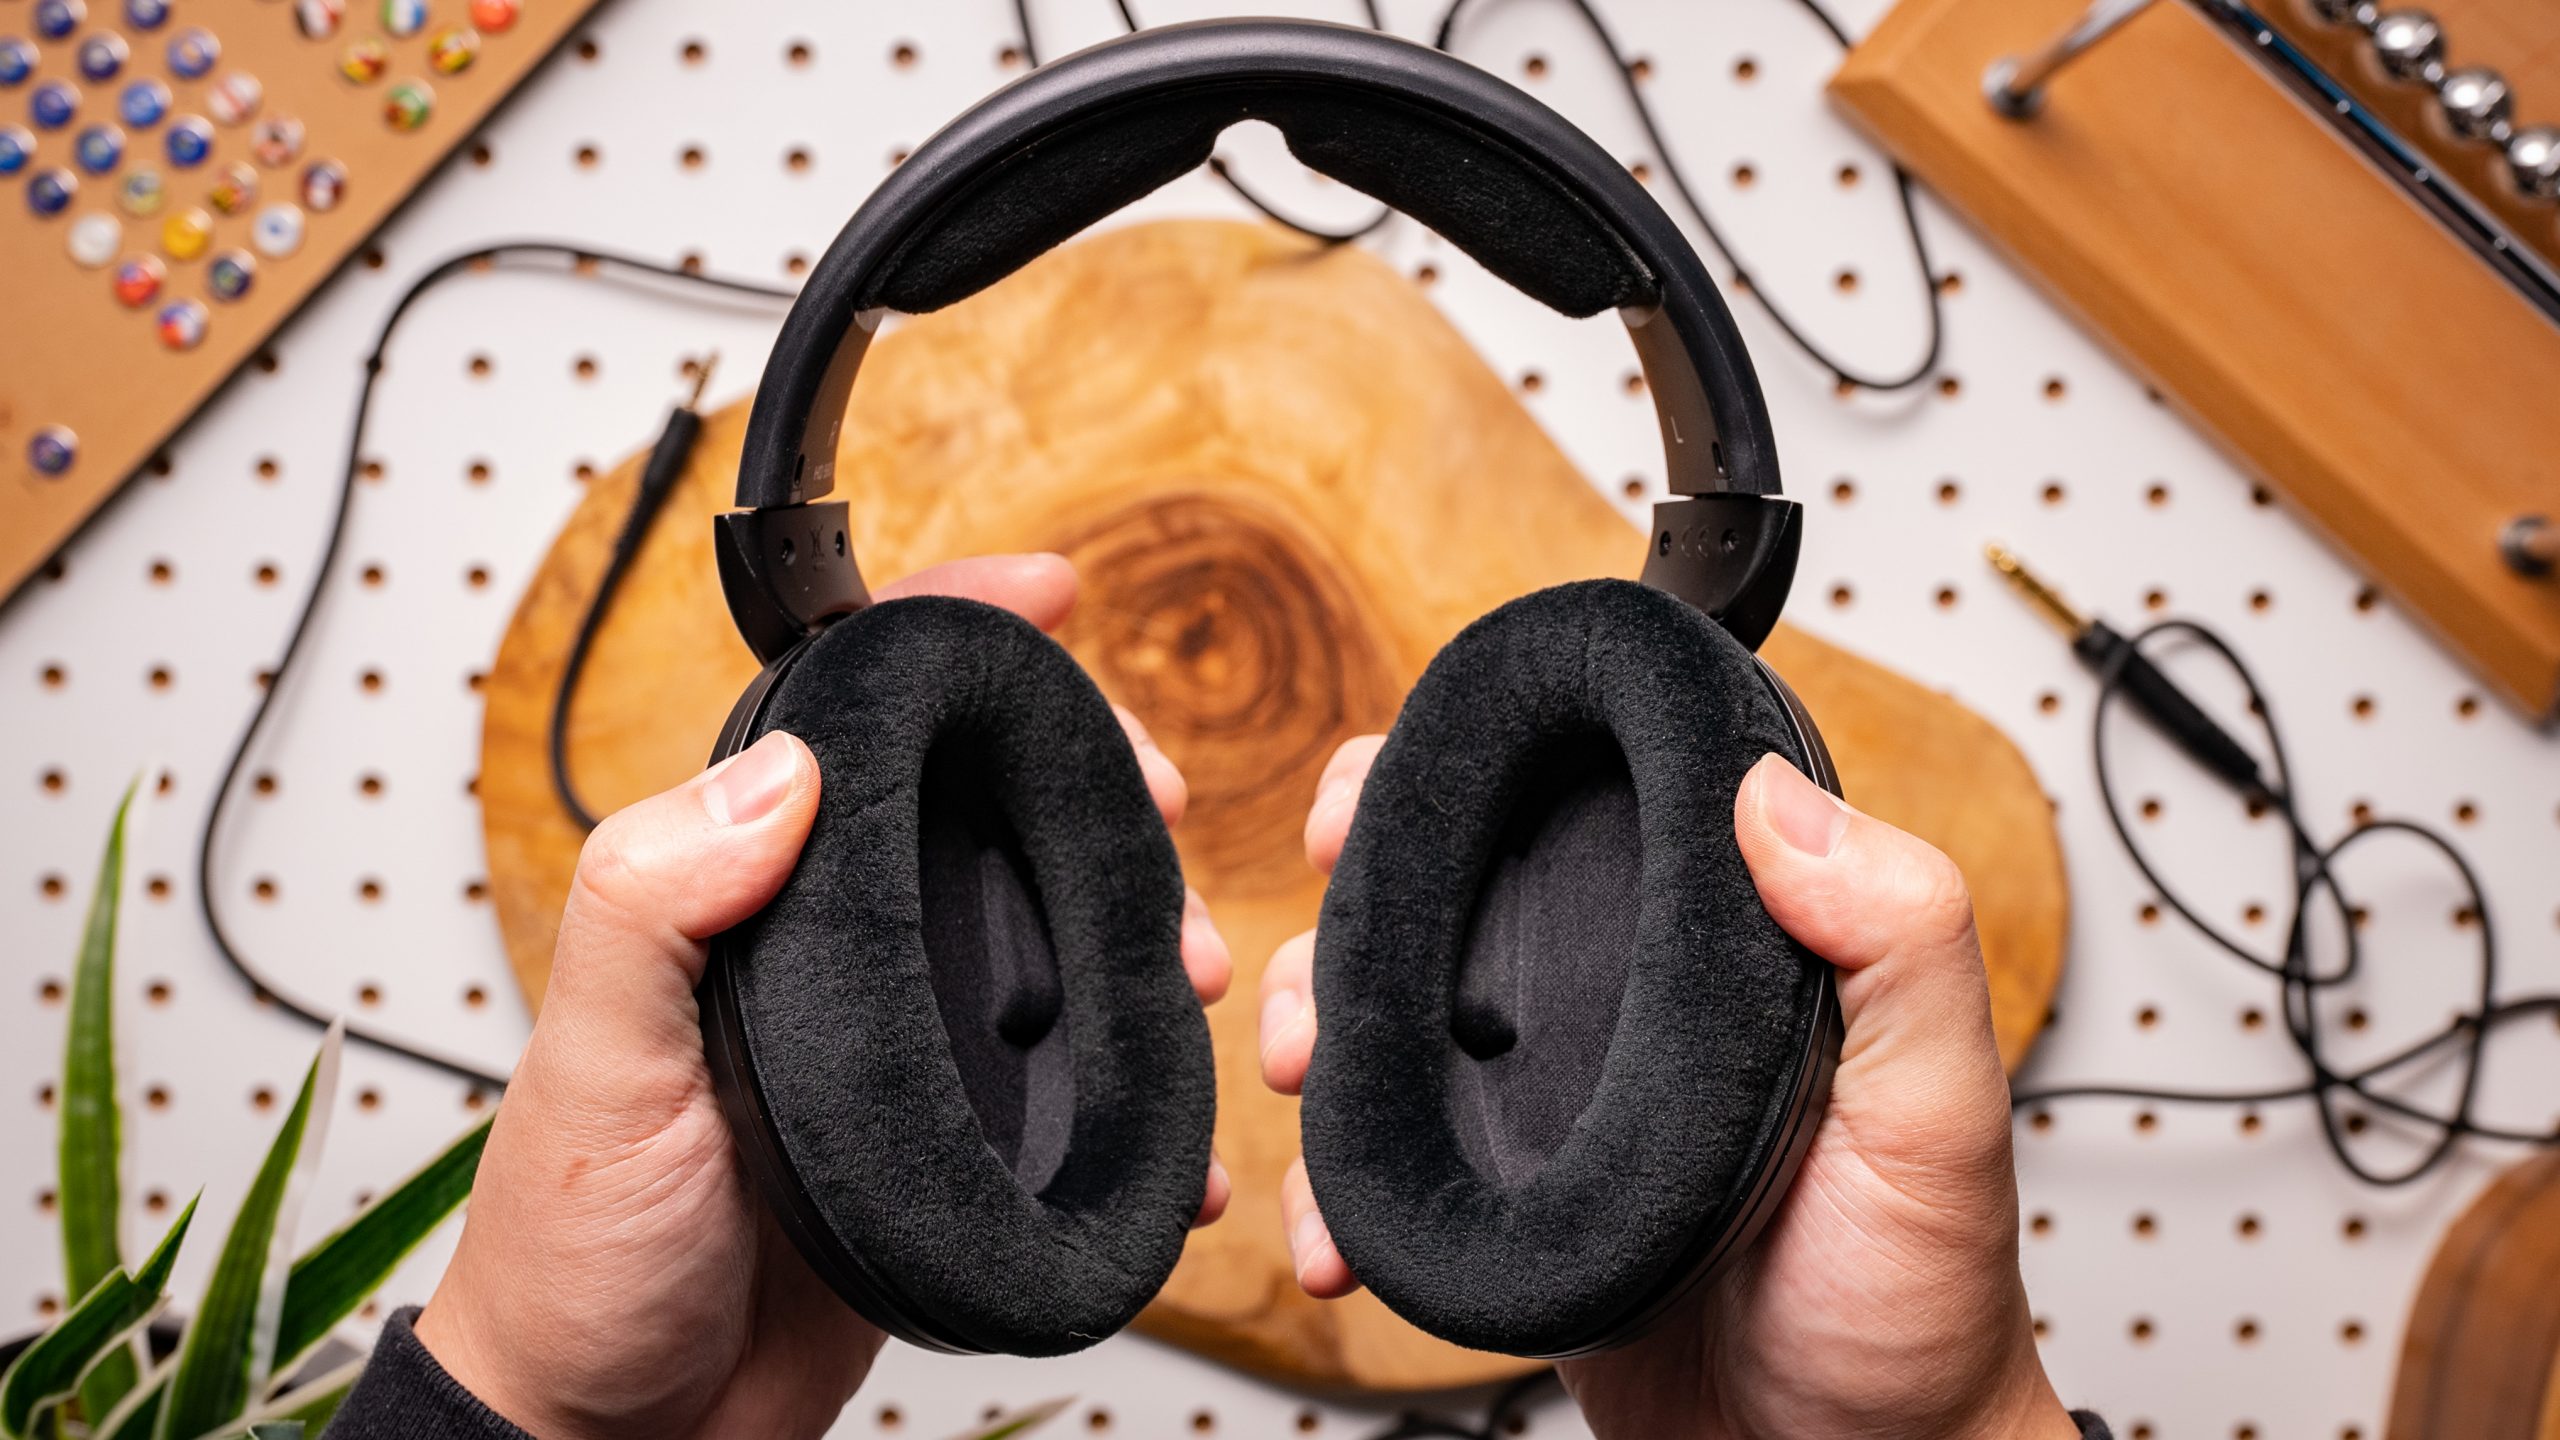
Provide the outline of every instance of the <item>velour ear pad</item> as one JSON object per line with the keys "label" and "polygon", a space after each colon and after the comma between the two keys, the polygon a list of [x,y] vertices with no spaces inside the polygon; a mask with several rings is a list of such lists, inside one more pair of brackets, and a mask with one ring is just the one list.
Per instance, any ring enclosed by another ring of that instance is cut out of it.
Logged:
{"label": "velour ear pad", "polygon": [[735,993],[757,1086],[792,1175],[883,1300],[949,1347],[1044,1356],[1078,1350],[1122,1328],[1160,1289],[1203,1199],[1215,1102],[1209,1031],[1179,957],[1184,888],[1177,857],[1125,735],[1099,690],[1065,650],[1015,615],[974,601],[933,597],[884,601],[827,628],[777,680],[756,731],[787,730],[808,743],[823,771],[818,817],[796,869],[773,902],[734,937]]}
{"label": "velour ear pad", "polygon": [[1455,637],[1416,684],[1369,777],[1323,905],[1313,979],[1320,1027],[1301,1112],[1308,1175],[1339,1251],[1360,1280],[1406,1320],[1460,1345],[1524,1355],[1558,1356],[1613,1343],[1690,1272],[1703,1238],[1732,1223],[1767,1166],[1783,1163],[1791,1104],[1828,1003],[1828,971],[1764,912],[1734,838],[1733,804],[1744,773],[1769,751],[1810,768],[1786,712],[1745,647],[1685,602],[1628,581],[1594,581],[1546,590],[1502,606]]}

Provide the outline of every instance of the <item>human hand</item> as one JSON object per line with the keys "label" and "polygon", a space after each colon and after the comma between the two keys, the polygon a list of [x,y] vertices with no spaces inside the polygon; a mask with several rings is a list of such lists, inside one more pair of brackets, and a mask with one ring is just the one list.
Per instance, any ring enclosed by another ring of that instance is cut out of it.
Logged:
{"label": "human hand", "polygon": [[[712,938],[765,906],[787,878],[813,824],[821,779],[813,756],[797,738],[775,733],[705,774],[607,818],[585,844],[560,929],[546,1002],[499,1111],[455,1257],[415,1329],[440,1366],[490,1408],[542,1440],[710,1435],[815,1436],[828,1427],[864,1377],[884,1338],[810,1271],[745,1179],[709,1078],[694,996]],[[883,588],[879,597],[954,594],[1008,607],[1047,630],[1063,620],[1075,598],[1074,570],[1059,556],[1010,556],[952,562]],[[1181,958],[1204,1004],[1225,992],[1230,958],[1197,894],[1187,896]],[[1132,717],[1120,711],[1151,793],[1170,826],[1187,801],[1183,778]],[[1229,1179],[1213,1157],[1199,1224],[1214,1220],[1229,1196]]]}
{"label": "human hand", "polygon": [[[1633,1344],[1561,1363],[1559,1372],[1597,1435],[1611,1437],[2077,1437],[2038,1357],[2017,1256],[2017,1207],[2007,1089],[1991,1027],[1987,984],[1963,876],[1932,846],[1839,803],[1773,754],[1748,773],[1735,801],[1735,833],[1764,905],[1786,932],[1836,967],[1847,1035],[1827,1110],[1792,1186],[1756,1246],[1682,1309]],[[1314,1050],[1313,931],[1282,944],[1264,973],[1260,1014],[1263,1076],[1279,1092],[1297,1094]],[[1324,771],[1305,833],[1310,861],[1330,875],[1382,737],[1347,741]],[[1299,1161],[1284,1178],[1283,1211],[1299,1283],[1317,1297],[1341,1296],[1359,1285],[1332,1243]]]}

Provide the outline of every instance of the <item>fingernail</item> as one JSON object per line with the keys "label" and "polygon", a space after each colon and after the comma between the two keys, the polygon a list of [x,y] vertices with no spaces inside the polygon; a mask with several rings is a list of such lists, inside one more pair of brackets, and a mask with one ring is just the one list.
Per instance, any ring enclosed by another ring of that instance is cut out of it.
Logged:
{"label": "fingernail", "polygon": [[1295,991],[1281,990],[1273,993],[1264,1000],[1260,1013],[1260,1049],[1266,1054],[1285,1028],[1295,1020],[1303,1008],[1303,1001]]}
{"label": "fingernail", "polygon": [[1229,1173],[1219,1157],[1213,1152],[1209,1165],[1210,1189],[1214,1190],[1221,1185],[1226,1185],[1232,1191],[1232,1183]]}
{"label": "fingernail", "polygon": [[749,749],[726,762],[709,776],[703,790],[703,806],[716,824],[743,825],[765,817],[787,796],[797,776],[798,762],[791,739],[779,732],[766,735]]}
{"label": "fingernail", "polygon": [[1294,1225],[1290,1238],[1294,1272],[1302,1281],[1306,1269],[1319,1252],[1326,1239],[1327,1232],[1320,1213],[1311,1207]]}
{"label": "fingernail", "polygon": [[1771,754],[1757,766],[1760,776],[1763,810],[1772,828],[1790,847],[1816,858],[1828,858],[1835,850],[1847,827],[1849,817],[1839,803],[1780,757]]}

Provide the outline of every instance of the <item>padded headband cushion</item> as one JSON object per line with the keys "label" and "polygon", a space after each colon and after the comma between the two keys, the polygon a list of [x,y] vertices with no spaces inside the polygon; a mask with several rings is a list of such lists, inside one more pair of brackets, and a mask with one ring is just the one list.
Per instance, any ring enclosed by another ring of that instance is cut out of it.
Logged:
{"label": "padded headband cushion", "polygon": [[790,731],[810,745],[823,770],[819,814],[798,868],[741,939],[736,982],[753,1067],[789,1164],[834,1233],[899,1299],[974,1349],[1045,1355],[1077,1350],[1125,1326],[1169,1275],[1203,1195],[1215,1098],[1208,1029],[1178,955],[1184,893],[1177,858],[1124,734],[1100,692],[1064,649],[1013,614],[971,601],[934,597],[883,602],[827,628],[779,680],[758,729]]}
{"label": "padded headband cushion", "polygon": [[1429,665],[1376,761],[1324,904],[1314,976],[1320,1035],[1303,1096],[1302,1137],[1311,1180],[1340,1252],[1360,1279],[1406,1319],[1464,1346],[1540,1356],[1587,1349],[1682,1272],[1704,1226],[1722,1226],[1753,1175],[1771,1158],[1809,1038],[1822,968],[1763,911],[1734,839],[1732,805],[1745,771],[1771,750],[1805,765],[1791,725],[1748,650],[1699,612],[1666,594],[1621,580],[1563,585],[1510,603],[1465,629]]}
{"label": "padded headband cushion", "polygon": [[[1236,80],[1153,101],[1040,140],[908,237],[864,296],[863,303],[918,314],[956,302],[1020,268],[1041,253],[1207,161],[1221,131],[1243,119],[1277,123],[1300,161],[1375,197],[1386,198],[1540,302],[1576,318],[1659,299],[1657,283],[1621,240],[1583,204],[1510,150],[1449,122],[1428,119],[1408,103],[1347,86],[1332,88]],[[1007,171],[1036,166],[1038,184]]]}

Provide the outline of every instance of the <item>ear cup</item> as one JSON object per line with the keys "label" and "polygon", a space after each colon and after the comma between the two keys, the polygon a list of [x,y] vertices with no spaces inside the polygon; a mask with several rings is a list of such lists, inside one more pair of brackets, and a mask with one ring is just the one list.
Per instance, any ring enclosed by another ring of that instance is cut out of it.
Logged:
{"label": "ear cup", "polygon": [[1743,774],[1771,750],[1810,768],[1786,709],[1748,651],[1705,615],[1668,595],[1626,581],[1555,587],[1502,606],[1453,639],[1416,684],[1371,773],[1324,903],[1313,979],[1321,1026],[1301,1109],[1308,1175],[1339,1251],[1360,1279],[1403,1318],[1460,1345],[1526,1355],[1565,1355],[1620,1340],[1702,1269],[1722,1233],[1762,1215],[1774,1170],[1793,1165],[1805,1089],[1821,1077],[1831,998],[1829,969],[1790,940],[1763,910],[1734,840],[1733,804]]}
{"label": "ear cup", "polygon": [[787,730],[808,743],[823,770],[819,815],[798,867],[769,907],[726,939],[722,953],[764,1126],[742,1127],[741,1142],[776,1144],[785,1181],[817,1216],[819,1273],[860,1275],[847,1297],[890,1329],[949,1348],[1049,1356],[1082,1348],[1122,1328],[1164,1283],[1203,1197],[1215,1097],[1209,1034],[1178,955],[1184,895],[1177,857],[1123,732],[1102,695],[1068,653],[1015,615],[969,600],[920,598],[883,602],[827,628],[776,682],[754,731]]}

